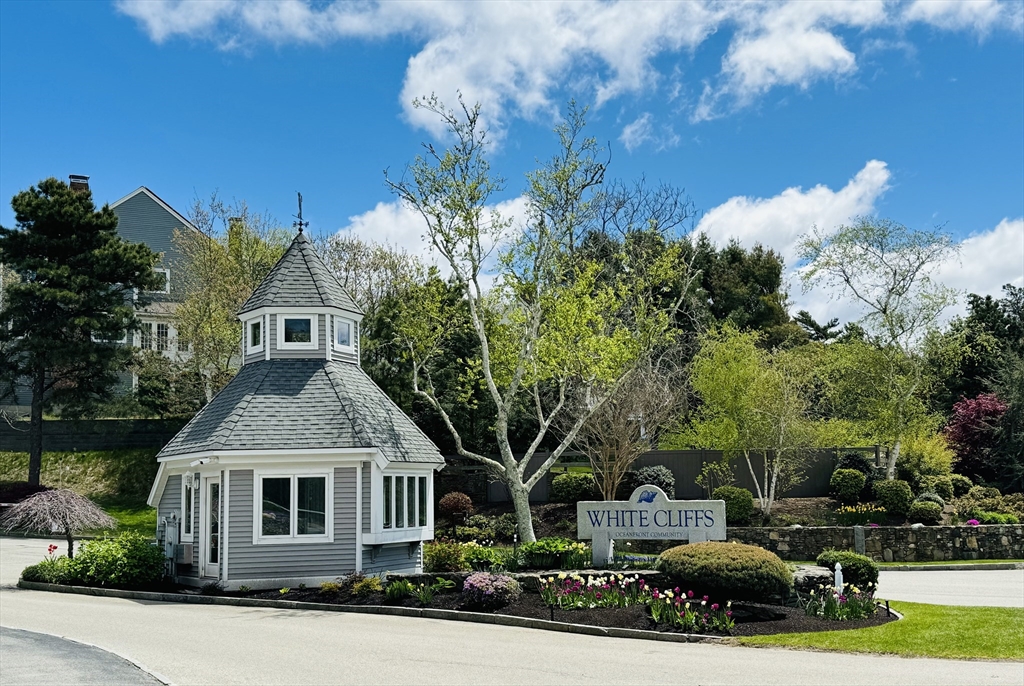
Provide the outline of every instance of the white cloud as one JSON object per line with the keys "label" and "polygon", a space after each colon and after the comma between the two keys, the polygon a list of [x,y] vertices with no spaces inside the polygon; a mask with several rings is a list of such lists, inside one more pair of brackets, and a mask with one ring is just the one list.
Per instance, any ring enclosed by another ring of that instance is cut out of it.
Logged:
{"label": "white cloud", "polygon": [[797,243],[800,237],[816,226],[827,230],[849,221],[852,217],[871,213],[877,200],[889,187],[890,173],[885,162],[871,159],[843,188],[835,191],[821,184],[806,190],[799,187],[791,187],[770,198],[734,197],[707,212],[697,226],[697,231],[704,233],[721,245],[734,238],[747,247],[759,242],[778,251],[789,265],[795,264]]}
{"label": "white cloud", "polygon": [[[973,234],[960,243],[959,257],[951,259],[936,270],[934,278],[950,287],[969,293],[1000,296],[1002,286],[1006,284],[1024,288],[1024,217],[1013,219],[1005,218],[993,229]],[[949,316],[966,313],[965,302],[961,302],[948,312]]]}
{"label": "white cloud", "polygon": [[680,141],[680,137],[670,126],[662,125],[656,132],[653,121],[653,116],[648,112],[644,112],[635,120],[624,127],[619,138],[629,153],[643,145],[649,143],[658,151],[677,146]]}
{"label": "white cloud", "polygon": [[[307,0],[116,0],[118,10],[135,19],[155,43],[183,37],[212,41],[223,49],[238,49],[258,42],[320,44],[342,40],[405,37],[419,46],[408,62],[399,98],[410,123],[441,134],[438,118],[410,106],[413,98],[434,93],[451,105],[460,89],[468,102],[481,102],[485,121],[500,139],[509,117],[552,116],[564,88],[599,106],[615,97],[654,91],[662,76],[651,63],[662,55],[696,51],[712,34],[727,28],[734,29],[718,75],[706,79],[705,90],[690,117],[697,122],[749,105],[772,88],[783,86],[805,89],[820,80],[848,78],[857,71],[857,57],[841,38],[842,30],[895,29],[918,21],[950,30],[986,31],[999,27],[1020,27],[1021,3],[948,3],[937,0],[902,5],[873,0],[838,0],[831,2],[733,2],[698,1],[564,0],[472,3],[452,0],[425,2],[314,2]],[[682,80],[678,62],[672,66],[668,95],[679,92]]]}

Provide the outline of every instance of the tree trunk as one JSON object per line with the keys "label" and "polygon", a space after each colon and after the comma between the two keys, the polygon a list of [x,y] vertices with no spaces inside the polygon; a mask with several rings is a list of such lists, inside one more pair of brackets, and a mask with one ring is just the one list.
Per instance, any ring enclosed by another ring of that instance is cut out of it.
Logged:
{"label": "tree trunk", "polygon": [[32,386],[32,392],[29,434],[30,443],[29,458],[28,483],[32,485],[40,485],[41,465],[43,445],[43,398],[45,390],[45,369],[40,367],[35,370]]}
{"label": "tree trunk", "polygon": [[893,480],[895,477],[896,464],[900,454],[901,448],[901,440],[897,439],[895,442],[889,454],[886,471],[886,476],[887,480]]}
{"label": "tree trunk", "polygon": [[68,558],[73,560],[74,550],[74,541],[72,532],[66,529],[65,534],[68,546]]}
{"label": "tree trunk", "polygon": [[520,484],[510,483],[506,481],[510,496],[514,504],[521,542],[534,542],[536,538],[533,528],[532,519],[529,502],[529,494],[524,485]]}

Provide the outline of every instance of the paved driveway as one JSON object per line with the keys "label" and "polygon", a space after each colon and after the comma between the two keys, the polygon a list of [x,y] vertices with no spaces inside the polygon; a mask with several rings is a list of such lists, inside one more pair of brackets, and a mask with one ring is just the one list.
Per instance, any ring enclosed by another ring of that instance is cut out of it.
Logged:
{"label": "paved driveway", "polygon": [[59,684],[92,684],[108,686],[158,686],[162,682],[127,661],[101,649],[54,636],[0,627],[0,684],[23,684],[27,686]]}
{"label": "paved driveway", "polygon": [[880,572],[878,596],[885,599],[937,604],[975,606],[991,606],[1024,608],[1024,570],[918,571],[884,571]]}
{"label": "paved driveway", "polygon": [[[731,647],[707,644],[675,644],[563,634],[525,629],[432,620],[337,613],[159,603],[26,591],[7,586],[0,590],[0,626],[58,634],[102,647],[129,658],[178,684],[530,684],[822,684],[1024,684],[1024,665],[1011,663],[965,662]],[[9,583],[18,575],[11,567],[41,555],[46,543],[0,538],[0,580]]]}

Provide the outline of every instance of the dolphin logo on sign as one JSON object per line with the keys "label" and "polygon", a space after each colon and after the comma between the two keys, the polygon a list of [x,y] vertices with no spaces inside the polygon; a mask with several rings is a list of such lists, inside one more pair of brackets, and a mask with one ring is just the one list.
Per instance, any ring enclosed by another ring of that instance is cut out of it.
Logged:
{"label": "dolphin logo on sign", "polygon": [[654,502],[656,495],[655,491],[644,490],[638,498],[637,503],[650,503]]}

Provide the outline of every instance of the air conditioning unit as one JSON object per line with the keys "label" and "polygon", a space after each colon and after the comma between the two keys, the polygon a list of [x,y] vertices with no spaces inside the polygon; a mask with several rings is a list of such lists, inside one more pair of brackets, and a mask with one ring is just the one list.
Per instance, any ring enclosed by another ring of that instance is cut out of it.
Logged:
{"label": "air conditioning unit", "polygon": [[184,564],[191,565],[193,561],[193,543],[184,543],[175,545],[175,555],[174,559],[177,564]]}

